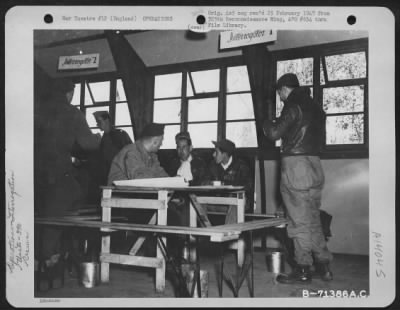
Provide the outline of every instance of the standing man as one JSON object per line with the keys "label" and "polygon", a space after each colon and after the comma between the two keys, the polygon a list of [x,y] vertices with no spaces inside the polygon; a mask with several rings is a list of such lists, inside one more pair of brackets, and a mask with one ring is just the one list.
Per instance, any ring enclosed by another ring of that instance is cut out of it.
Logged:
{"label": "standing man", "polygon": [[120,152],[116,155],[112,161],[108,177],[108,184],[112,185],[113,181],[118,180],[123,180],[147,178],[168,177],[168,175],[160,165],[158,158],[157,153],[162,144],[164,136],[164,125],[154,123],[150,123],[144,127],[140,139],[133,144],[129,144],[122,148]]}
{"label": "standing man", "polygon": [[111,164],[114,157],[125,145],[133,143],[128,134],[124,130],[117,129],[112,126],[110,116],[108,111],[97,111],[93,113],[98,126],[103,132],[103,134],[100,146],[101,166],[101,184],[103,185],[107,183],[107,179]]}
{"label": "standing man", "polygon": [[[35,196],[35,208],[40,216],[65,216],[69,211],[78,209],[83,199],[83,192],[77,179],[78,173],[72,162],[72,152],[76,143],[84,150],[96,150],[99,146],[101,137],[92,133],[82,112],[70,104],[74,93],[74,85],[70,80],[60,79],[54,82],[52,86],[52,93],[49,99],[35,103],[34,130],[35,148],[34,152],[35,184],[34,188]],[[40,245],[41,249],[41,256],[39,260],[45,263],[45,267],[51,268],[57,264],[61,257],[61,229],[54,227],[43,227]]]}
{"label": "standing man", "polygon": [[320,217],[321,194],[324,183],[324,175],[319,156],[319,151],[324,139],[325,114],[321,107],[310,97],[309,89],[300,87],[296,74],[289,73],[281,76],[277,82],[276,89],[280,98],[285,103],[280,117],[274,122],[267,119],[263,125],[263,130],[266,137],[272,140],[282,139],[281,150],[281,173],[280,190],[290,221],[287,228],[288,235],[294,242],[296,266],[290,275],[282,274],[277,277],[277,281],[281,283],[292,284],[297,282],[308,283],[312,280],[310,269],[313,263],[313,254],[316,261],[316,267],[323,280],[328,281],[332,280],[332,273],[329,268],[329,264],[332,259],[332,255],[328,250],[321,226]]}

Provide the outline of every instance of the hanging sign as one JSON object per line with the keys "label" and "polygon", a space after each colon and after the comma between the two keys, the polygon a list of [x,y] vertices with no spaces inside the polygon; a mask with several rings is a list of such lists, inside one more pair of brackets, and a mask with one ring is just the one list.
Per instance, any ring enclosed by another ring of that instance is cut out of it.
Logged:
{"label": "hanging sign", "polygon": [[99,64],[99,53],[95,53],[97,54],[76,55],[70,56],[61,56],[59,57],[58,68],[60,70],[76,70],[83,69],[98,68]]}
{"label": "hanging sign", "polygon": [[223,49],[243,46],[256,44],[274,41],[278,38],[275,30],[241,30],[239,31],[225,31],[220,33],[220,49]]}

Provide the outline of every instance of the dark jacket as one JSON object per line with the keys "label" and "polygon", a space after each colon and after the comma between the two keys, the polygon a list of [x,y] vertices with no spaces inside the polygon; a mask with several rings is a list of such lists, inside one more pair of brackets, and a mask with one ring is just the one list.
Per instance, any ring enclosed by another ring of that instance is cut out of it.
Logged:
{"label": "dark jacket", "polygon": [[216,164],[215,161],[212,161],[209,168],[210,172],[211,180],[218,180],[222,181],[224,185],[244,186],[246,194],[246,210],[250,210],[252,205],[254,194],[253,184],[254,184],[253,176],[248,165],[245,161],[233,155],[232,162],[225,171],[221,165],[222,164]]}
{"label": "dark jacket", "polygon": [[[207,165],[205,161],[200,157],[192,153],[191,169],[192,177],[193,175],[193,180],[188,183],[191,185],[199,185],[203,183],[204,181],[209,179],[209,173]],[[169,175],[172,177],[177,175],[177,172],[181,164],[181,162],[178,156],[174,156],[171,160],[167,168],[166,169]]]}
{"label": "dark jacket", "polygon": [[323,110],[310,96],[308,88],[297,87],[291,92],[286,101],[280,117],[274,123],[267,119],[263,125],[264,134],[271,140],[277,140],[282,138],[281,151],[281,156],[304,155],[318,156],[324,140],[325,114]]}

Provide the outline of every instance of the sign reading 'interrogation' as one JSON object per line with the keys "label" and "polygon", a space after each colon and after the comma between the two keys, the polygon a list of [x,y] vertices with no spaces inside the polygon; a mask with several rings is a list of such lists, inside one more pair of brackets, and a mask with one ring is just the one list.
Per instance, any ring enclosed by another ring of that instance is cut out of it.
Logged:
{"label": "sign reading 'interrogation'", "polygon": [[95,54],[78,55],[68,56],[61,56],[59,57],[58,68],[60,70],[74,70],[85,69],[98,68],[99,64],[99,54],[97,53]]}
{"label": "sign reading 'interrogation'", "polygon": [[275,30],[242,30],[240,31],[226,31],[220,33],[220,48],[223,49],[243,46],[256,44],[274,41],[278,38]]}

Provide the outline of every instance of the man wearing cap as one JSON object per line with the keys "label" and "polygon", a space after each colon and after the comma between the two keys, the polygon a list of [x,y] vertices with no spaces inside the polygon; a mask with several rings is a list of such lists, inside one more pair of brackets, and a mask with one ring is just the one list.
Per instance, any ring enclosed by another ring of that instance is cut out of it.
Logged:
{"label": "man wearing cap", "polygon": [[98,127],[104,132],[102,138],[100,146],[101,166],[102,173],[101,174],[101,184],[106,184],[109,171],[112,161],[114,157],[124,146],[133,143],[129,136],[125,131],[116,128],[112,126],[110,116],[108,111],[97,111],[93,113],[93,114],[97,123]]}
{"label": "man wearing cap", "polygon": [[[100,143],[101,135],[92,133],[82,112],[70,104],[74,93],[74,85],[71,81],[63,79],[57,79],[51,86],[52,93],[47,100],[35,102],[34,109],[34,166],[35,184],[34,188],[35,196],[35,212],[42,216],[65,216],[69,210],[78,209],[84,195],[80,185],[77,179],[78,173],[71,160],[71,154],[76,144],[83,150],[94,150],[98,148]],[[43,227],[40,243],[41,253],[40,261],[45,262],[45,268],[52,268],[59,261],[61,252],[61,229],[53,227]]]}
{"label": "man wearing cap", "polygon": [[235,153],[236,147],[234,143],[227,139],[223,139],[217,142],[212,140],[212,143],[216,146],[213,155],[214,159],[209,168],[212,181],[221,181],[225,185],[231,185],[244,186],[246,194],[246,211],[251,211],[251,204],[253,192],[253,179],[248,165],[241,159],[237,157]]}
{"label": "man wearing cap", "polygon": [[112,161],[108,178],[108,184],[111,185],[116,180],[123,180],[147,178],[168,177],[168,175],[165,170],[161,167],[158,158],[157,153],[162,144],[164,133],[164,125],[155,123],[150,123],[144,127],[140,139],[133,144],[129,144],[122,148]]}
{"label": "man wearing cap", "polygon": [[332,259],[332,255],[328,250],[322,229],[320,218],[321,193],[324,185],[324,175],[319,156],[320,149],[324,142],[325,113],[321,107],[312,99],[308,88],[299,87],[299,82],[295,74],[289,73],[281,76],[277,82],[276,89],[284,105],[281,115],[276,121],[266,120],[263,125],[263,130],[266,137],[272,140],[282,139],[281,148],[281,178],[280,189],[290,222],[287,227],[288,236],[293,239],[295,251],[295,260],[297,265],[289,275],[282,274],[277,277],[277,282],[289,284],[299,283],[308,283],[312,280],[310,269],[313,263],[313,255],[315,260],[317,270],[323,280],[328,281],[332,280],[332,273],[329,268],[329,264]]}

